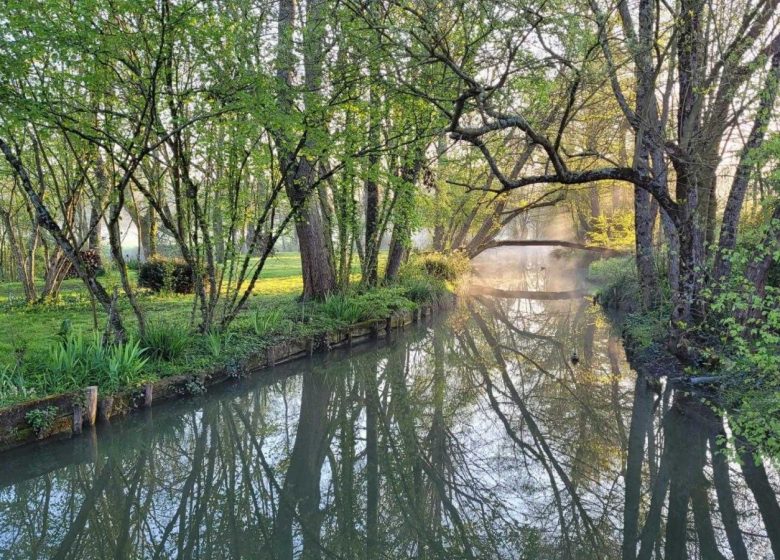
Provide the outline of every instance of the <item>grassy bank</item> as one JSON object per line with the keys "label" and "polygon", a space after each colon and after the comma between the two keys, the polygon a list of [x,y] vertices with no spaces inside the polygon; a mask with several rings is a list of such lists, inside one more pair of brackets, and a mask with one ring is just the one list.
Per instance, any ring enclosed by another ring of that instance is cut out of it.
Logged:
{"label": "grassy bank", "polygon": [[[364,321],[386,317],[396,310],[411,310],[442,297],[449,289],[447,279],[452,277],[435,269],[431,275],[430,263],[417,259],[406,267],[397,284],[368,290],[353,289],[342,295],[335,295],[322,302],[298,302],[302,286],[299,255],[282,253],[269,261],[247,307],[225,332],[197,333],[193,323],[193,297],[188,295],[155,294],[139,289],[139,301],[146,315],[148,327],[144,337],[140,337],[132,321],[133,316],[125,299],[120,300],[123,315],[131,325],[130,341],[122,346],[105,348],[99,343],[105,320],[102,311],[98,311],[98,324],[95,328],[92,304],[78,280],[68,281],[59,300],[44,304],[28,305],[18,296],[19,287],[13,284],[0,285],[3,295],[0,317],[0,407],[94,385],[118,391],[169,376],[221,367],[236,367],[251,353],[287,340],[300,340]],[[109,289],[118,283],[118,278],[109,273],[101,279]],[[359,272],[354,270],[355,280],[359,280]]]}
{"label": "grassy bank", "polygon": [[[603,286],[598,294],[599,300],[620,330],[635,369],[654,375],[678,375],[682,385],[695,392],[719,413],[728,416],[733,438],[745,439],[762,455],[780,462],[780,289],[770,285],[759,299],[742,278],[738,266],[731,279],[708,291],[708,314],[700,324],[683,326],[683,336],[690,358],[683,364],[665,349],[669,332],[670,302],[668,288],[662,280],[662,303],[653,309],[640,311],[637,306],[640,289],[633,261],[630,257],[593,262],[589,270],[590,279]],[[737,319],[738,310],[755,309],[754,318]]]}

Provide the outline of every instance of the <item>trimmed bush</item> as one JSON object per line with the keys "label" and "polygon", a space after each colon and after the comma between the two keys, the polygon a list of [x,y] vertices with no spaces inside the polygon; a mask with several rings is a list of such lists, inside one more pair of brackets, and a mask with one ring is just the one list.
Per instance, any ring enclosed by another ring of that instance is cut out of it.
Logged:
{"label": "trimmed bush", "polygon": [[192,267],[181,259],[170,259],[155,257],[141,264],[139,268],[138,279],[139,287],[147,288],[156,293],[163,291],[168,291],[180,294],[189,294],[194,292],[194,276]]}

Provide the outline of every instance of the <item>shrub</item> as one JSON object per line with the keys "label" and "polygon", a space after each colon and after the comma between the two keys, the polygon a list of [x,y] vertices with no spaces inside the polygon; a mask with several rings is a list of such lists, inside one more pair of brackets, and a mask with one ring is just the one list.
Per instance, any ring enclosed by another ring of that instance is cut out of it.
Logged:
{"label": "shrub", "polygon": [[442,280],[453,282],[468,271],[470,267],[469,261],[465,254],[457,252],[447,254],[435,252],[418,255],[412,258],[407,267],[416,268],[430,276]]}
{"label": "shrub", "polygon": [[189,294],[194,292],[194,276],[192,266],[179,259],[170,259],[154,257],[140,265],[138,276],[138,286],[148,288],[154,292],[169,291],[179,294]]}
{"label": "shrub", "polygon": [[435,303],[447,291],[444,281],[434,278],[426,277],[418,275],[411,275],[402,277],[400,284],[407,298],[416,303]]}
{"label": "shrub", "polygon": [[418,255],[412,258],[401,270],[399,277],[399,284],[403,290],[403,295],[416,303],[432,303],[438,301],[447,290],[446,283],[454,281],[469,270],[470,264],[466,256],[461,253],[446,254],[438,253],[430,253],[422,255]]}
{"label": "shrub", "polygon": [[149,358],[167,361],[171,361],[175,360],[181,356],[187,347],[189,336],[188,330],[181,325],[161,322],[153,324],[147,325],[144,334],[140,339],[141,346],[145,349],[145,353]]}
{"label": "shrub", "polygon": [[364,309],[363,320],[385,318],[393,312],[400,309],[414,309],[416,306],[406,297],[404,288],[400,286],[391,286],[372,290],[362,294],[353,297]]}

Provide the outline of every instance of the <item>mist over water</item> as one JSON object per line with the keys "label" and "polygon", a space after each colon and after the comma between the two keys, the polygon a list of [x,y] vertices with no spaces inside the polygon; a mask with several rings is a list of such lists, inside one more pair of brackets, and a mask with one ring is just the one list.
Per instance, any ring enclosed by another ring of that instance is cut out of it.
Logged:
{"label": "mist over water", "polygon": [[[729,556],[740,541],[748,558],[772,559],[770,500],[776,500],[777,479],[769,467],[746,470],[716,452],[722,420],[683,395],[638,377],[627,365],[619,338],[590,299],[574,292],[591,290],[580,262],[559,258],[547,247],[489,251],[480,257],[455,310],[384,341],[275,368],[223,386],[201,398],[162,405],[70,440],[34,445],[5,458],[0,485],[0,557],[7,558],[473,558],[618,559],[627,541],[651,558]],[[674,499],[687,492],[684,509]],[[487,295],[479,286],[499,291]]]}

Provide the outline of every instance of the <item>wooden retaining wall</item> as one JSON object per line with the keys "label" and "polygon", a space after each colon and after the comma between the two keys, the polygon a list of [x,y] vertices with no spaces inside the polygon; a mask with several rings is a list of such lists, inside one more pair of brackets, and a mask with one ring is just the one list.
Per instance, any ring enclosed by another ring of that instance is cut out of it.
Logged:
{"label": "wooden retaining wall", "polygon": [[[154,404],[201,393],[210,387],[246,372],[250,373],[340,347],[347,347],[371,340],[390,337],[393,331],[429,317],[438,310],[451,306],[454,296],[436,304],[423,305],[414,311],[398,311],[384,319],[367,321],[336,331],[328,332],[298,341],[285,341],[248,356],[237,366],[219,368],[164,378],[144,386],[111,394],[103,394],[99,387],[89,387],[83,390],[44,398],[19,404],[0,410],[0,451],[5,450],[39,440],[53,438],[65,438],[81,433],[83,427],[99,422],[108,422],[112,418],[150,407]],[[56,409],[54,421],[48,429],[38,434],[28,422],[27,415],[31,410]]]}

